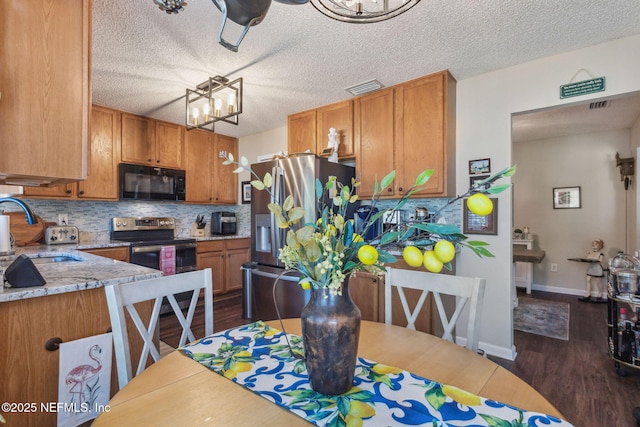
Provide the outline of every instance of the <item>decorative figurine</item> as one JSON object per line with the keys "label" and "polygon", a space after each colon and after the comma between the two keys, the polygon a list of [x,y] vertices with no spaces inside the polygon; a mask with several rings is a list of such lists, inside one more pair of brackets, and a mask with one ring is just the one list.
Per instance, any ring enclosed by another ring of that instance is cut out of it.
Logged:
{"label": "decorative figurine", "polygon": [[328,158],[329,162],[338,163],[338,153],[339,143],[337,139],[337,130],[334,128],[330,128],[328,136],[329,140],[328,141],[328,148],[332,148],[332,152]]}
{"label": "decorative figurine", "polygon": [[[604,246],[603,240],[594,240],[591,244],[591,250],[588,254],[586,259],[591,261],[587,270],[586,277],[586,293],[584,297],[579,297],[578,301],[589,302],[603,303],[607,301],[603,296],[603,279],[604,273],[602,265],[604,258],[604,254],[601,252]],[[597,292],[595,298],[592,298],[592,294],[593,282],[596,282]]]}

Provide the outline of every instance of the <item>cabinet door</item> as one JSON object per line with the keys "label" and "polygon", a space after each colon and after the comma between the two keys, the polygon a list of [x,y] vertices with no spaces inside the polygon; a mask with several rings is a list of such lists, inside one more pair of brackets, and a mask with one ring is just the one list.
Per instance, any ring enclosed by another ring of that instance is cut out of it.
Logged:
{"label": "cabinet door", "polygon": [[155,164],[162,167],[176,169],[183,169],[183,157],[184,137],[185,127],[180,125],[159,121],[155,121]]}
{"label": "cabinet door", "polygon": [[213,169],[214,173],[213,178],[213,202],[221,204],[237,204],[238,186],[237,174],[233,173],[234,167],[227,165],[223,165],[225,153],[232,153],[237,159],[238,143],[238,139],[219,134],[215,134],[214,152],[212,157]]}
{"label": "cabinet door", "polygon": [[212,203],[212,188],[213,178],[212,174],[213,166],[212,150],[213,138],[213,134],[209,132],[201,130],[191,130],[186,132],[185,141],[185,160],[186,202],[203,203]]}
{"label": "cabinet door", "polygon": [[396,163],[397,177],[397,192],[402,187],[405,191],[413,185],[418,174],[426,169],[433,169],[433,174],[423,190],[415,194],[415,196],[448,196],[447,192],[455,191],[455,185],[448,182],[455,179],[449,168],[453,168],[455,160],[454,142],[448,140],[453,137],[453,129],[448,129],[447,98],[448,93],[446,86],[448,74],[444,72],[414,80],[398,86],[396,90],[396,132],[395,139],[398,158]]}
{"label": "cabinet door", "polygon": [[0,85],[2,94],[0,103],[0,184],[7,177],[38,183],[68,183],[86,178],[88,165],[89,120],[90,102],[90,72],[91,0],[50,1],[29,0],[3,2],[0,17]]}
{"label": "cabinet door", "polygon": [[155,138],[155,132],[154,121],[151,119],[126,113],[122,113],[121,120],[121,154],[122,162],[148,165],[155,164],[155,154],[154,150]]}
{"label": "cabinet door", "polygon": [[313,153],[318,153],[318,148],[316,144],[316,110],[294,114],[288,117],[288,154],[301,153],[309,150]]}
{"label": "cabinet door", "polygon": [[77,198],[112,200],[118,200],[118,176],[120,125],[120,112],[97,106],[93,106],[91,120],[91,151],[90,174],[86,180],[77,183]]}
{"label": "cabinet door", "polygon": [[76,184],[67,184],[65,185],[60,185],[52,187],[24,187],[24,195],[28,197],[43,198],[69,198],[73,197],[75,192]]}
{"label": "cabinet door", "polygon": [[114,248],[101,248],[82,250],[84,252],[108,258],[125,262],[129,262],[129,247],[116,247]]}
{"label": "cabinet door", "polygon": [[250,239],[230,239],[225,241],[226,253],[226,266],[226,291],[229,291],[242,289],[243,283],[243,275],[241,269],[242,265],[250,261]]}
{"label": "cabinet door", "polygon": [[345,158],[353,157],[355,153],[354,147],[353,128],[353,100],[348,100],[317,109],[317,152],[321,153],[323,149],[327,147],[328,143],[329,128],[335,128],[339,136],[338,141],[339,141],[338,158]]}
{"label": "cabinet door", "polygon": [[[355,131],[357,143],[356,162],[356,168],[361,185],[358,189],[358,196],[363,197],[372,197],[374,189],[374,183],[381,180],[386,174],[394,170],[395,164],[394,159],[395,153],[393,145],[394,137],[394,94],[393,89],[386,89],[360,97],[355,102]],[[382,197],[391,197],[395,195],[394,187],[390,187]]]}
{"label": "cabinet door", "polygon": [[212,268],[212,282],[214,295],[220,294],[225,292],[224,254],[224,250],[216,251],[198,253],[196,257],[197,261],[197,268],[199,269]]}
{"label": "cabinet door", "polygon": [[353,302],[357,305],[361,312],[362,320],[374,321],[379,322],[384,322],[384,281],[375,274],[364,272],[358,272],[349,279],[349,292]]}

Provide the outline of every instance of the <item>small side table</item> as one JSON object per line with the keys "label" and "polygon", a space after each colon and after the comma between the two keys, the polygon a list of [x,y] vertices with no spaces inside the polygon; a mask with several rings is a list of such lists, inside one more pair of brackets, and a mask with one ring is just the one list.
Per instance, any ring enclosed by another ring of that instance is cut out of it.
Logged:
{"label": "small side table", "polygon": [[[533,267],[531,262],[515,262],[515,285],[517,289],[517,287],[526,288],[526,293],[531,295],[531,290],[533,271],[532,273]],[[525,246],[525,248],[529,250],[533,249],[533,240],[521,239],[514,239],[511,244],[516,245]]]}

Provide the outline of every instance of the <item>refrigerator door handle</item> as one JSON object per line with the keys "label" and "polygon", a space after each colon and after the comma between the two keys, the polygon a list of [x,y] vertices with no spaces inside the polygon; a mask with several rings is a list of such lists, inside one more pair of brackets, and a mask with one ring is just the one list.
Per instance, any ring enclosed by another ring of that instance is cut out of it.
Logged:
{"label": "refrigerator door handle", "polygon": [[299,278],[295,276],[290,276],[277,274],[259,270],[260,269],[255,269],[251,270],[251,275],[255,275],[270,278],[283,280],[286,281],[298,282]]}
{"label": "refrigerator door handle", "polygon": [[[278,260],[279,249],[282,247],[281,237],[281,232],[276,223],[275,215],[270,211],[270,216],[271,224],[270,224],[272,247],[272,256]],[[272,174],[274,181],[273,191],[271,195],[271,203],[280,204],[283,177],[281,167],[275,166],[272,170]]]}

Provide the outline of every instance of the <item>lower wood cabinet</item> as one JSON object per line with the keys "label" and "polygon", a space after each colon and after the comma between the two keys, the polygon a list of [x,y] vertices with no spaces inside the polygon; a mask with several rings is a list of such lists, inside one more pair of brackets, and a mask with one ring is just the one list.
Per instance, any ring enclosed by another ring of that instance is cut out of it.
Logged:
{"label": "lower wood cabinet", "polygon": [[[359,271],[349,280],[349,291],[352,299],[359,309],[363,320],[385,323],[385,294],[384,290],[385,282],[384,274],[378,275],[372,273]],[[442,327],[431,293],[427,298],[422,309],[415,322],[416,330],[432,334],[441,334]],[[407,323],[403,310],[402,304],[396,288],[392,288],[392,324],[405,327]],[[412,289],[403,289],[410,309],[413,311],[422,291]],[[417,270],[425,270],[421,267],[413,268],[408,265],[400,258],[396,263],[387,266],[395,268]],[[447,312],[455,308],[455,300],[450,300],[448,296],[443,296],[443,304]],[[443,270],[442,274],[455,274],[455,266],[453,272]]]}
{"label": "lower wood cabinet", "polygon": [[[24,403],[35,402],[39,407],[34,411],[9,412],[1,411],[9,426],[56,426],[57,413],[40,410],[40,403],[58,402],[59,351],[50,351],[45,348],[45,344],[50,338],[58,337],[67,342],[87,337],[106,333],[111,328],[104,288],[91,289],[0,303],[0,341],[2,345],[0,352],[0,370],[2,377],[0,384],[0,394],[4,402]],[[142,347],[141,339],[136,334],[132,334],[130,344],[134,362],[136,367]],[[147,322],[151,314],[152,304],[146,302],[137,306],[143,320]],[[117,373],[114,357],[112,364],[112,371],[110,397],[118,390]],[[128,328],[135,328],[131,322]]]}
{"label": "lower wood cabinet", "polygon": [[249,262],[250,258],[250,238],[240,238],[238,239],[226,239],[198,242],[197,247],[197,269],[211,268],[213,277],[213,291],[214,295],[222,294],[228,292],[242,289],[243,284],[243,280],[241,268],[244,263]]}
{"label": "lower wood cabinet", "polygon": [[124,246],[120,247],[101,248],[82,250],[85,252],[96,255],[120,261],[126,262],[130,262],[129,253],[129,247]]}

